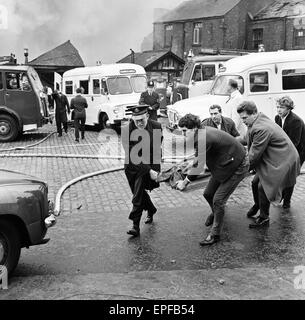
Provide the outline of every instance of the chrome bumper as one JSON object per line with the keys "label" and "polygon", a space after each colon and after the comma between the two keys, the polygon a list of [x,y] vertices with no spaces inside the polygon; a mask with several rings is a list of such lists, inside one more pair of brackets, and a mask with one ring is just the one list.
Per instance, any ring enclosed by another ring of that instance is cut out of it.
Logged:
{"label": "chrome bumper", "polygon": [[55,206],[53,202],[49,201],[49,207],[48,211],[49,215],[44,221],[46,228],[48,229],[54,226],[55,226],[56,222],[57,222],[56,219],[54,212],[54,208]]}

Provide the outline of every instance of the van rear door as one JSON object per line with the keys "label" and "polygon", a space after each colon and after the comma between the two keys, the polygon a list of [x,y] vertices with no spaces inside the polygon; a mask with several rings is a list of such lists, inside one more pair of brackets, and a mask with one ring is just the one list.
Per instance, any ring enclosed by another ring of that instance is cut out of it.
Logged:
{"label": "van rear door", "polygon": [[4,73],[0,72],[0,107],[5,105],[4,94],[3,76],[3,74]]}
{"label": "van rear door", "polygon": [[31,129],[36,129],[38,124],[40,124],[41,120],[41,116],[39,102],[37,99],[36,94],[32,87],[31,82],[29,81],[27,73],[23,71],[17,71],[6,71],[4,75],[4,84],[6,89],[5,96],[5,103],[8,108],[14,111],[19,115],[22,120],[23,126],[32,126]]}

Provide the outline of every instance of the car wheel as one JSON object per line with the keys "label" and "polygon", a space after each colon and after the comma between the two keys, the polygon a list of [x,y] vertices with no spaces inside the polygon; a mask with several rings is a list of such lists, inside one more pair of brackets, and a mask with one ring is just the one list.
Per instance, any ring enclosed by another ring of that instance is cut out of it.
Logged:
{"label": "car wheel", "polygon": [[19,131],[18,125],[16,121],[13,117],[10,116],[5,114],[1,114],[3,115],[0,115],[0,142],[9,142],[14,140],[17,138]]}
{"label": "car wheel", "polygon": [[102,130],[106,129],[107,127],[107,122],[109,118],[108,117],[106,113],[102,113],[99,118],[99,129]]}
{"label": "car wheel", "polygon": [[7,221],[0,221],[0,265],[5,266],[7,269],[9,275],[14,271],[18,263],[20,256],[21,250],[21,246],[20,237],[17,229],[14,224]]}

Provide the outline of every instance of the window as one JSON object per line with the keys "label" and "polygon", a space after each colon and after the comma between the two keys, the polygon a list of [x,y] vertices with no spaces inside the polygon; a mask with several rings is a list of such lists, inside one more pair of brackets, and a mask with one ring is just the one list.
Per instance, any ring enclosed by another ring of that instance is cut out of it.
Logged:
{"label": "window", "polygon": [[165,47],[170,47],[172,46],[173,32],[173,25],[166,25],[165,28]]}
{"label": "window", "polygon": [[89,81],[87,80],[83,80],[85,81],[80,81],[80,88],[81,86],[84,90],[84,94],[89,94]]}
{"label": "window", "polygon": [[132,85],[133,88],[136,93],[141,93],[145,91],[146,89],[146,77],[142,76],[134,76],[136,77],[131,77],[131,81]]}
{"label": "window", "polygon": [[66,81],[65,84],[65,93],[69,95],[72,95],[73,93],[73,81]]}
{"label": "window", "polygon": [[125,77],[117,77],[113,78],[108,78],[107,82],[108,82],[109,93],[112,95],[128,94],[132,93],[132,88],[130,83],[129,78]]}
{"label": "window", "polygon": [[28,77],[26,73],[6,73],[6,86],[8,90],[30,91],[31,91],[31,85]]}
{"label": "window", "polygon": [[269,91],[269,81],[268,72],[256,72],[258,73],[254,73],[250,74],[250,92],[264,92]]}
{"label": "window", "polygon": [[283,90],[290,90],[305,89],[305,67],[301,69],[300,69],[283,70],[282,74],[283,86]]}
{"label": "window", "polygon": [[202,23],[196,23],[194,24],[193,39],[193,44],[197,45],[201,44],[202,34]]}
{"label": "window", "polygon": [[238,88],[241,94],[245,93],[244,92],[244,80],[241,76],[227,75],[225,76],[218,76],[215,81],[212,88],[211,93],[213,95],[221,95],[230,96],[229,89],[229,82],[231,79],[236,80],[238,84]]}
{"label": "window", "polygon": [[0,90],[4,89],[3,88],[3,82],[2,77],[2,73],[0,73]]}
{"label": "window", "polygon": [[93,94],[99,95],[101,94],[100,81],[99,79],[94,79],[93,82]]}
{"label": "window", "polygon": [[254,50],[258,50],[260,44],[263,44],[263,29],[253,29],[253,48]]}
{"label": "window", "polygon": [[294,32],[294,46],[301,47],[305,47],[305,29],[295,29]]}
{"label": "window", "polygon": [[212,80],[215,75],[215,65],[196,65],[193,75],[193,76],[192,80],[196,82],[211,80]]}

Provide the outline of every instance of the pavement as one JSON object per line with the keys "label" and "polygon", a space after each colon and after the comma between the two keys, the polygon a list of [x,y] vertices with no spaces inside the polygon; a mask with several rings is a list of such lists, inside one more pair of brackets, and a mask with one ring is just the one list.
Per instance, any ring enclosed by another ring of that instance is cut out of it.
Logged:
{"label": "pavement", "polygon": [[[88,179],[74,185],[66,191],[62,199],[62,212],[55,227],[48,231],[51,241],[46,245],[23,250],[18,267],[9,283],[9,290],[0,290],[0,299],[9,300],[22,299],[86,299],[116,300],[159,299],[305,299],[305,277],[299,281],[296,266],[305,266],[305,224],[304,205],[305,175],[300,175],[293,197],[293,206],[289,212],[279,207],[272,207],[270,227],[260,230],[251,230],[247,227],[251,221],[244,216],[252,204],[251,177],[245,178],[228,202],[222,240],[219,244],[208,248],[199,247],[199,242],[208,232],[204,222],[210,211],[202,196],[204,186],[198,186],[187,192],[178,192],[164,184],[150,194],[158,209],[154,224],[150,226],[141,225],[141,237],[134,239],[128,237],[126,232],[130,226],[128,215],[131,208],[131,194],[123,170]],[[55,134],[38,146],[25,150],[1,151],[13,147],[22,147],[37,142],[55,130],[54,126],[48,125],[33,133],[25,134],[20,141],[0,145],[0,168],[25,172],[41,178],[49,183],[49,197],[53,200],[59,188],[67,182],[81,175],[122,165],[122,160],[98,159],[99,156],[110,156],[123,155],[115,132],[99,132],[92,130],[86,132],[86,139],[79,144],[74,141],[73,128],[60,139]],[[183,138],[165,131],[164,156],[169,157],[182,155]],[[162,168],[167,169],[171,164],[164,164]]]}

